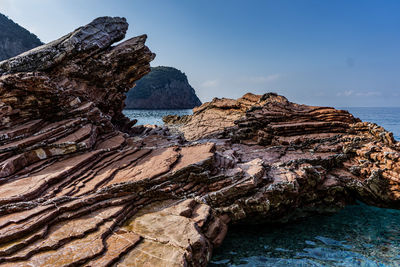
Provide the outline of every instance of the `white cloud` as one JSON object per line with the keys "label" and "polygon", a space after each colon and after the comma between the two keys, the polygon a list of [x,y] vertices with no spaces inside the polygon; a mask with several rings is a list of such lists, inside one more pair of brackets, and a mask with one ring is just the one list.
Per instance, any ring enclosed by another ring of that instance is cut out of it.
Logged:
{"label": "white cloud", "polygon": [[379,96],[383,94],[380,92],[374,91],[370,91],[368,92],[359,92],[355,94],[358,96],[364,96],[368,97],[375,96]]}
{"label": "white cloud", "polygon": [[352,90],[348,90],[346,91],[337,93],[337,96],[346,96],[346,97],[350,96],[354,94],[354,91]]}
{"label": "white cloud", "polygon": [[248,82],[257,83],[266,83],[274,81],[280,78],[281,78],[281,74],[269,74],[271,75],[262,76],[248,77],[250,78],[246,79]]}
{"label": "white cloud", "polygon": [[337,93],[337,96],[343,96],[348,97],[352,96],[363,97],[367,97],[380,96],[383,94],[380,92],[376,91],[372,91],[362,92],[351,90],[347,90],[342,92]]}
{"label": "white cloud", "polygon": [[219,85],[219,81],[217,80],[206,80],[208,81],[204,81],[201,85],[203,87],[210,88],[217,87]]}

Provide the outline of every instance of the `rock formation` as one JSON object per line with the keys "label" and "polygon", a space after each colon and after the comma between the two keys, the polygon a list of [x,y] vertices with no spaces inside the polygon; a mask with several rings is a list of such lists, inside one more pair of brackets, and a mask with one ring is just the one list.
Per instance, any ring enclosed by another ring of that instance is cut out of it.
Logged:
{"label": "rock formation", "polygon": [[127,93],[127,98],[125,102],[126,108],[137,109],[191,109],[201,105],[201,102],[197,96],[194,89],[191,87],[185,74],[175,68],[159,66],[152,68],[150,73],[145,76],[138,81],[137,80],[136,86]]}
{"label": "rock formation", "polygon": [[234,221],[247,221],[280,222],[314,213],[334,211],[348,203],[352,203],[357,199],[369,204],[381,207],[400,208],[400,165],[399,161],[400,143],[393,139],[393,134],[373,123],[362,122],[346,111],[325,107],[316,107],[296,104],[288,101],[285,97],[272,93],[261,95],[246,94],[238,100],[226,99],[216,99],[195,109],[193,115],[180,117],[176,116],[168,116],[163,119],[170,128],[183,134],[186,139],[196,143],[206,140],[216,143],[216,161],[222,167],[219,172],[230,174],[232,170],[244,164],[259,165],[262,175],[247,184],[211,193],[204,201],[213,207],[223,205],[216,209],[219,213],[226,214]]}
{"label": "rock formation", "polygon": [[283,97],[271,93],[260,96],[248,94],[238,100],[216,99],[197,108],[192,116],[166,118],[167,123],[174,122],[170,130],[164,126],[139,130],[121,113],[126,91],[133,86],[134,82],[150,71],[149,63],[155,56],[145,45],[146,36],[138,36],[115,46],[111,44],[124,38],[128,25],[123,18],[102,17],[53,42],[6,61],[0,62],[0,266],[206,266],[213,249],[223,241],[229,223],[283,222],[317,213],[333,212],[358,199],[376,206],[399,208],[399,183],[400,179],[399,146],[390,133],[377,125],[361,122],[346,111],[294,104]]}
{"label": "rock formation", "polygon": [[31,33],[2,14],[0,14],[0,61],[9,58],[13,57],[21,53],[41,45],[43,43],[35,35]]}

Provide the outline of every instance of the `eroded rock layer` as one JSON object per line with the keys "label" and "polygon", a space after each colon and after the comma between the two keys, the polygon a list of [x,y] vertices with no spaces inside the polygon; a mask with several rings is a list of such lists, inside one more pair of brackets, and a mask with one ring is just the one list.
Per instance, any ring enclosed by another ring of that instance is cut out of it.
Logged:
{"label": "eroded rock layer", "polygon": [[238,100],[226,99],[216,99],[197,108],[191,116],[178,117],[174,116],[165,117],[164,121],[175,131],[181,132],[186,138],[196,143],[206,140],[216,143],[216,162],[219,175],[234,177],[238,166],[242,171],[248,168],[257,174],[246,180],[234,180],[239,184],[227,183],[222,188],[201,197],[203,201],[216,208],[219,213],[228,215],[232,220],[240,222],[279,222],[320,212],[324,213],[334,211],[358,199],[372,205],[383,207],[399,208],[400,192],[400,166],[399,159],[400,144],[393,138],[393,134],[375,124],[361,121],[345,111],[327,107],[316,107],[296,104],[288,101],[285,97],[272,93],[261,95],[246,94]]}
{"label": "eroded rock layer", "polygon": [[216,99],[197,108],[192,116],[166,118],[172,127],[137,127],[122,114],[125,91],[150,70],[149,62],[155,57],[145,45],[146,36],[138,36],[112,47],[113,42],[123,39],[128,26],[125,19],[103,17],[53,42],[6,61],[0,63],[0,266],[206,266],[213,249],[223,241],[229,223],[285,222],[289,220],[318,213],[332,212],[358,199],[370,204],[399,209],[399,145],[388,131],[374,124],[361,122],[347,112],[328,108],[297,105],[280,96],[271,93],[260,96],[248,94],[237,100]]}

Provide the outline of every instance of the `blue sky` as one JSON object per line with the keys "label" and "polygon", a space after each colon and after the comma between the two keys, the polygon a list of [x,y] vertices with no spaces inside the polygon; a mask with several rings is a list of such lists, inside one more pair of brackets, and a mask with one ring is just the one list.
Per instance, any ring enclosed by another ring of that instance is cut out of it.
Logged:
{"label": "blue sky", "polygon": [[127,38],[145,33],[149,35],[148,46],[157,56],[152,66],[164,65],[175,67],[185,72],[202,101],[207,101],[215,97],[239,97],[247,92],[262,93],[272,91],[285,95],[292,101],[308,104],[342,107],[351,106],[400,106],[400,1],[338,0],[332,1],[278,0],[274,1],[198,0],[112,0],[0,0],[0,12],[8,16],[37,35],[44,43],[53,40],[90,21],[99,16],[125,16],[130,24]]}

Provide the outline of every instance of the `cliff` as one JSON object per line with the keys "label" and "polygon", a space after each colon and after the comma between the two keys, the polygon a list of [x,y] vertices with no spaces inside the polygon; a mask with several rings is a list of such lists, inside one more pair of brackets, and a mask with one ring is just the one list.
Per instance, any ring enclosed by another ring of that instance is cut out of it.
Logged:
{"label": "cliff", "polygon": [[164,119],[170,127],[137,127],[122,114],[126,91],[150,71],[150,62],[156,57],[145,44],[146,34],[112,45],[124,39],[128,26],[124,18],[101,17],[57,40],[0,63],[0,265],[5,266],[206,266],[214,249],[222,243],[230,224],[283,223],[318,213],[332,213],[357,200],[383,207],[400,209],[400,145],[389,132],[375,124],[360,121],[347,112],[331,108],[295,104],[282,96],[272,93],[261,95],[246,94],[240,99],[216,99],[195,109],[193,115],[182,117],[172,116]]}
{"label": "cliff", "polygon": [[9,58],[13,57],[21,53],[36,47],[42,44],[40,40],[36,36],[6,17],[6,16],[0,13],[0,61]]}
{"label": "cliff", "polygon": [[125,102],[126,108],[139,109],[190,109],[195,107],[201,105],[201,102],[195,93],[195,90],[191,87],[185,74],[175,68],[169,67],[160,67],[162,66],[152,68],[150,73],[145,76],[138,81],[137,80],[136,86],[127,93],[127,98]]}

